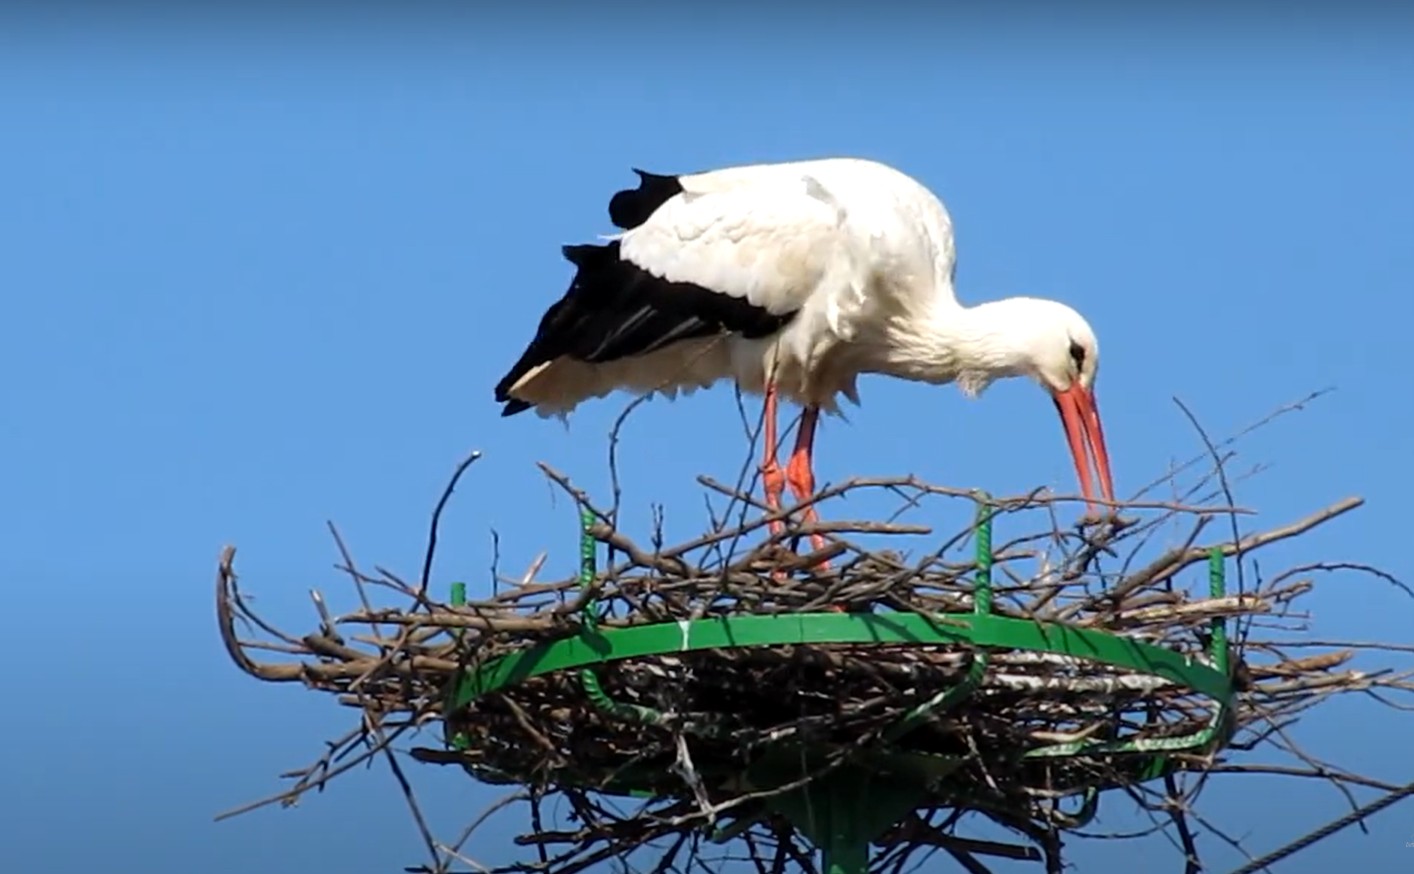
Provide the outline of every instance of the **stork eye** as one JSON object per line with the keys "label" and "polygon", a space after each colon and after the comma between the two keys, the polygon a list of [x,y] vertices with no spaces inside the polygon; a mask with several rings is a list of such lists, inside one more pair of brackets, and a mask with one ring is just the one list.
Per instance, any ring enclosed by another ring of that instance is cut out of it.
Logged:
{"label": "stork eye", "polygon": [[1069,348],[1069,353],[1078,370],[1083,370],[1083,367],[1086,355],[1086,351],[1084,347],[1075,341],[1072,341]]}

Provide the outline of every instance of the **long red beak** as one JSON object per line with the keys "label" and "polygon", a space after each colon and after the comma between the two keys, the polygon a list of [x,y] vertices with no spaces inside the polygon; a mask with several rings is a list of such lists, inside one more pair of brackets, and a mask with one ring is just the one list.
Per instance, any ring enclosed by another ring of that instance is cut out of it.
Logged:
{"label": "long red beak", "polygon": [[1077,381],[1067,390],[1054,393],[1053,398],[1063,424],[1067,441],[1080,481],[1082,491],[1090,510],[1094,509],[1094,494],[1086,452],[1087,446],[1095,468],[1104,500],[1115,502],[1108,456],[1097,406],[1094,394]]}

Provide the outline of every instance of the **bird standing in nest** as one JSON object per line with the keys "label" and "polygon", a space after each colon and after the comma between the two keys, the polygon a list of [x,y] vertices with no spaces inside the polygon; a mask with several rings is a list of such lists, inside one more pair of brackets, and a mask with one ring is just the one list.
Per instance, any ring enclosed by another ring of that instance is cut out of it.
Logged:
{"label": "bird standing in nest", "polygon": [[[543,417],[564,416],[582,401],[620,389],[671,396],[732,379],[746,392],[764,395],[764,455],[761,464],[766,505],[777,512],[786,486],[800,502],[814,494],[813,443],[820,412],[836,412],[840,395],[858,405],[856,378],[872,372],[933,384],[955,383],[971,398],[999,378],[1031,377],[1055,402],[1086,501],[1094,501],[1087,448],[1105,501],[1114,502],[1109,460],[1093,389],[1099,364],[1098,341],[1086,320],[1064,303],[1021,296],[964,307],[954,295],[955,253],[951,220],[942,202],[918,181],[893,168],[867,159],[835,158],[743,166],[676,176],[637,171],[641,184],[610,199],[609,217],[624,232],[599,245],[572,245],[562,251],[577,270],[567,292],[544,313],[533,339],[494,390],[506,416],[533,409]],[[777,457],[777,415],[781,398],[804,407],[794,449],[784,469]],[[818,515],[808,506],[802,520],[813,523]],[[824,537],[815,534],[813,548],[824,549]]]}

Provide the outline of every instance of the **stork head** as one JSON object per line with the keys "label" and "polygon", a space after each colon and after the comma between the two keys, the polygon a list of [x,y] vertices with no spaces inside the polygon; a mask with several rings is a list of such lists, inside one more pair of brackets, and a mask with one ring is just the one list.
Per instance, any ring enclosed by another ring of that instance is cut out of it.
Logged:
{"label": "stork head", "polygon": [[964,308],[951,304],[936,314],[936,348],[943,350],[948,378],[955,378],[964,392],[975,396],[994,378],[1026,375],[1040,384],[1052,398],[1061,419],[1083,493],[1093,511],[1095,495],[1091,475],[1091,459],[1103,499],[1114,502],[1109,462],[1094,391],[1099,365],[1098,341],[1088,322],[1071,307],[1056,301],[1025,297],[1015,297]]}
{"label": "stork head", "polygon": [[1103,499],[1115,501],[1108,456],[1095,394],[1095,383],[1099,367],[1098,341],[1088,322],[1070,306],[1054,301],[1026,299],[1025,316],[1012,323],[1022,355],[1021,368],[1050,394],[1060,417],[1085,498],[1090,502],[1094,497],[1088,461],[1092,461]]}

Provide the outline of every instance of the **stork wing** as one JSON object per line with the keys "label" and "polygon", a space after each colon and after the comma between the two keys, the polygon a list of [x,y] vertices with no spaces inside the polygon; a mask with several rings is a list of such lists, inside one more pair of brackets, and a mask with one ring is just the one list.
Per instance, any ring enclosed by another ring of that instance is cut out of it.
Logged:
{"label": "stork wing", "polygon": [[[547,310],[530,345],[496,388],[506,416],[536,405],[573,406],[578,398],[599,395],[615,386],[638,388],[668,361],[660,356],[688,342],[729,334],[750,337],[766,337],[787,325],[817,292],[831,308],[836,288],[863,289],[843,226],[844,212],[812,178],[798,175],[704,192],[687,189],[663,202],[644,222],[606,245],[568,246],[564,255],[579,268],[566,294]],[[719,354],[699,363],[690,383],[700,385],[728,376],[729,358]]]}
{"label": "stork wing", "polygon": [[746,186],[706,191],[687,190],[663,203],[644,223],[621,236],[621,257],[663,281],[693,285],[720,297],[733,299],[775,316],[789,316],[801,309],[814,293],[827,293],[824,283],[830,275],[849,271],[852,250],[845,238],[844,213],[823,188],[809,176],[799,175],[759,179]]}

